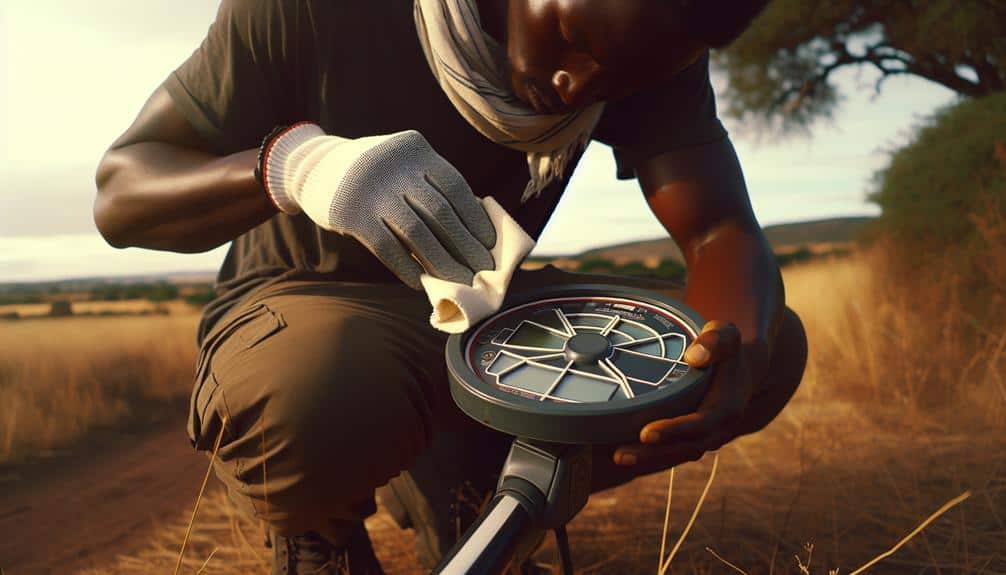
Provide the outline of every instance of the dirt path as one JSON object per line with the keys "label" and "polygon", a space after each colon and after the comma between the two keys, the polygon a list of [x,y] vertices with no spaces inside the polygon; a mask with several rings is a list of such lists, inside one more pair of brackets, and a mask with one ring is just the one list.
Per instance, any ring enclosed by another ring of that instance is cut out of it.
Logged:
{"label": "dirt path", "polygon": [[0,565],[5,575],[68,573],[107,563],[117,555],[144,548],[155,526],[165,521],[173,521],[193,504],[207,467],[207,458],[191,449],[181,424],[172,424],[133,434],[115,433],[93,438],[86,447],[75,449],[73,454],[0,470]]}
{"label": "dirt path", "polygon": [[[1002,452],[1001,434],[951,433],[941,429],[905,434],[902,427],[885,425],[880,417],[865,418],[856,406],[844,403],[796,401],[763,432],[737,440],[721,450],[716,481],[676,564],[689,572],[723,572],[705,550],[707,546],[757,574],[763,566],[793,567],[793,555],[806,555],[805,543],[816,543],[815,562],[823,568],[841,567],[844,573],[881,553],[942,503],[961,492],[964,485],[1002,485],[1000,460],[992,455]],[[5,574],[70,573],[92,567],[105,574],[170,573],[176,560],[175,550],[209,461],[190,449],[181,425],[170,425],[139,435],[112,435],[91,443],[85,450],[15,470],[0,468],[0,566]],[[593,496],[587,508],[568,525],[574,556],[582,572],[601,574],[653,573],[659,550],[667,488],[667,474],[661,472]],[[226,575],[267,572],[267,551],[259,544],[258,525],[241,518],[235,529],[217,480],[211,480],[211,496],[202,509],[188,556],[191,565],[217,550],[212,571]],[[1001,551],[1003,489],[992,489],[985,501],[974,497],[967,508],[970,561],[1003,573]],[[926,545],[902,550],[879,570],[884,573],[916,573],[925,565],[963,565],[956,522],[934,523],[926,532]],[[368,529],[388,574],[417,574],[411,531],[400,531],[384,513],[368,519]],[[671,529],[673,542],[685,523],[711,471],[711,456],[681,467],[675,479]],[[542,559],[554,557],[554,545],[543,548]],[[132,560],[120,566],[114,559],[127,554]],[[972,445],[982,436],[988,445]]]}

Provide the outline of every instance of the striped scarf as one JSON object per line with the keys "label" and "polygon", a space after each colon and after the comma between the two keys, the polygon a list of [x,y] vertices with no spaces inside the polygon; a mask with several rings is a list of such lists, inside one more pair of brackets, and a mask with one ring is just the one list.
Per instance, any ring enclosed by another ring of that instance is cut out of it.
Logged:
{"label": "striped scarf", "polygon": [[585,146],[603,110],[603,103],[598,103],[567,114],[540,114],[521,102],[510,90],[505,63],[505,51],[482,29],[475,0],[415,0],[414,8],[417,31],[427,60],[439,84],[455,107],[474,128],[494,142],[527,153],[530,180],[522,196],[522,203],[537,195],[551,182],[565,173],[567,163]]}

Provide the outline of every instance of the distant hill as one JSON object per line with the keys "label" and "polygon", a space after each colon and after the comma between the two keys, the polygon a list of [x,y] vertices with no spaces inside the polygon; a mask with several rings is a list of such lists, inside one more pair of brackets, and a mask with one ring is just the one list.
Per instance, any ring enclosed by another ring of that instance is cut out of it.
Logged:
{"label": "distant hill", "polygon": [[[824,244],[844,244],[854,241],[858,235],[873,218],[869,217],[845,217],[768,226],[763,229],[774,250],[783,252],[797,247]],[[684,261],[679,248],[669,237],[659,239],[638,241],[597,248],[563,258],[547,257],[535,258],[544,261],[559,259],[579,260],[604,259],[618,263],[651,259],[671,259],[677,261]]]}
{"label": "distant hill", "polygon": [[215,279],[217,271],[182,271],[159,274],[152,274],[72,278],[57,280],[23,281],[13,282],[0,282],[0,294],[28,291],[50,291],[54,293],[63,292],[88,291],[100,286],[117,285],[148,284],[160,282],[181,285],[204,284],[212,283]]}
{"label": "distant hill", "polygon": [[823,243],[844,243],[854,241],[864,229],[868,223],[876,219],[871,217],[845,217],[803,222],[773,225],[763,228],[766,236],[773,247],[777,248],[800,245],[807,245]]}

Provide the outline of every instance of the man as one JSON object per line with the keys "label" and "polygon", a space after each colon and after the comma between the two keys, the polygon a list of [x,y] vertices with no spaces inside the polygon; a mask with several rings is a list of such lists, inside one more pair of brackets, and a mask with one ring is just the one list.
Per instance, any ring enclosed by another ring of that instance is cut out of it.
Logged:
{"label": "man", "polygon": [[478,271],[492,268],[496,231],[478,199],[490,196],[533,238],[539,237],[588,138],[614,147],[621,177],[637,177],[650,207],[684,251],[689,275],[684,290],[661,282],[570,274],[553,268],[515,273],[510,290],[582,281],[628,283],[672,293],[711,320],[685,358],[692,366],[715,366],[713,386],[697,413],[647,424],[635,444],[595,448],[594,491],[692,459],[766,425],[788,401],[802,375],[806,344],[798,318],[785,308],[781,276],[751,209],[738,162],[717,116],[708,76],[707,49],[724,45],[743,30],[762,4],[653,0],[375,0],[360,3],[312,0],[224,0],[204,43],[155,91],[136,119],[103,157],[97,175],[96,223],[109,244],[196,253],[232,241],[218,279],[218,297],[205,309],[198,335],[200,350],[188,432],[196,448],[209,451],[220,440],[215,470],[236,506],[269,523],[275,555],[274,572],[336,572],[338,563],[355,573],[381,573],[361,520],[374,511],[373,491],[393,478],[388,501],[416,526],[420,557],[430,565],[453,543],[453,509],[444,509],[462,481],[480,495],[501,465],[508,440],[465,419],[450,401],[442,352],[446,336],[428,325],[429,305],[420,290],[420,274],[467,284]]}

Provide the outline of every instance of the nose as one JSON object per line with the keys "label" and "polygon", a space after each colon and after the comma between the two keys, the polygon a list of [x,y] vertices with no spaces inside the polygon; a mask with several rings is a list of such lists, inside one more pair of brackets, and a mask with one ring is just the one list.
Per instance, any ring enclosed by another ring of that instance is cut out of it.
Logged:
{"label": "nose", "polygon": [[600,73],[596,66],[580,70],[572,70],[560,69],[553,74],[552,83],[553,87],[565,105],[571,108],[582,107],[599,99]]}

